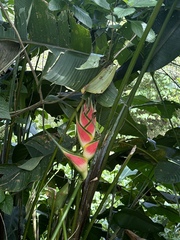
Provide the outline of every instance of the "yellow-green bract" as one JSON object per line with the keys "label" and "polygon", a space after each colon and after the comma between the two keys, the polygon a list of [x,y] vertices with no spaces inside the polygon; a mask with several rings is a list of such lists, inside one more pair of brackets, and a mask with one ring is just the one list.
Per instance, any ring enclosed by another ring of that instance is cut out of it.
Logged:
{"label": "yellow-green bract", "polygon": [[100,94],[102,93],[108,88],[112,81],[115,73],[116,71],[116,65],[112,64],[106,68],[102,69],[100,73],[94,78],[85,86],[81,89],[81,93],[88,92],[96,94]]}

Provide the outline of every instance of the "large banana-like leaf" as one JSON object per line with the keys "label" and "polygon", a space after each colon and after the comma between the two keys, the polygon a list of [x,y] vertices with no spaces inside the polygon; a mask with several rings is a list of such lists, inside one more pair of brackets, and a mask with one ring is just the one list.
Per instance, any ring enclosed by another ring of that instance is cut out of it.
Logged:
{"label": "large banana-like leaf", "polygon": [[48,3],[41,0],[37,1],[29,0],[31,1],[15,0],[15,11],[16,15],[15,24],[18,31],[23,41],[30,43],[33,43],[38,45],[55,46],[68,49],[72,49],[77,50],[83,52],[91,52],[91,38],[90,31],[82,25],[78,23],[72,15],[68,10],[64,10],[59,13],[51,11],[48,7]]}
{"label": "large banana-like leaf", "polygon": [[[180,53],[180,44],[176,44],[180,42],[180,14],[178,10],[176,10],[171,17],[161,37],[161,39],[155,51],[155,53],[151,61],[147,70],[150,71],[154,71],[164,66],[176,58]],[[158,16],[156,20],[153,28],[157,34],[159,32],[162,25],[167,15],[167,11],[162,11]]]}
{"label": "large banana-like leaf", "polygon": [[[74,90],[79,90],[89,82],[92,78],[96,76],[99,70],[98,68],[94,69],[90,69],[80,70],[76,69],[78,68],[88,59],[88,55],[85,55],[70,51],[65,51],[67,52],[59,52],[58,58],[56,54],[54,56],[54,61],[52,61],[52,54],[50,54],[51,62],[54,62],[50,68],[44,73],[43,78],[53,83],[58,85],[62,85],[70,88]],[[58,49],[54,51],[57,53]]]}
{"label": "large banana-like leaf", "polygon": [[157,181],[157,182],[169,184],[179,183],[180,181],[180,160],[178,159],[171,159],[168,161],[162,161],[158,163],[155,169],[155,177]]}

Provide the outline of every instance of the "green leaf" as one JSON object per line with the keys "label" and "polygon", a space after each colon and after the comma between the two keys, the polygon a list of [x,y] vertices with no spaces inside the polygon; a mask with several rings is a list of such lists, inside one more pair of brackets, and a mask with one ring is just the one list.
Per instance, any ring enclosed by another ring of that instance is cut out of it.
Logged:
{"label": "green leaf", "polygon": [[73,5],[73,9],[72,10],[75,16],[78,20],[79,21],[89,28],[92,28],[92,21],[89,15],[86,11],[79,7],[75,5]]}
{"label": "green leaf", "polygon": [[5,191],[14,192],[18,192],[26,188],[30,183],[40,180],[48,164],[50,158],[49,156],[45,156],[40,162],[38,166],[31,171],[27,171],[23,169],[21,169],[15,165],[14,164],[8,165],[5,164],[0,166],[0,172],[1,176],[0,181],[0,188],[4,190]]}
{"label": "green leaf", "polygon": [[155,169],[155,177],[157,181],[157,182],[169,184],[172,184],[180,182],[180,160],[174,160],[172,161],[163,161],[158,163]]}
{"label": "green leaf", "polygon": [[102,94],[110,85],[112,81],[117,68],[117,66],[113,64],[112,64],[108,66],[107,67],[102,69],[100,73],[94,78],[85,86],[81,89],[81,91],[82,93],[87,92],[95,94]]}
{"label": "green leaf", "polygon": [[68,195],[69,189],[69,184],[67,183],[57,192],[56,196],[55,209],[56,211],[61,209],[63,207]]}
{"label": "green leaf", "polygon": [[80,24],[78,24],[76,20],[72,17],[69,16],[69,20],[71,31],[71,42],[70,46],[71,48],[81,52],[90,53],[91,49],[91,40],[90,31]]}
{"label": "green leaf", "polygon": [[1,24],[0,26],[0,39],[2,39],[6,40],[4,39],[9,40],[17,40],[17,37],[15,33],[14,29],[13,29],[10,27],[5,29]]}
{"label": "green leaf", "polygon": [[112,107],[113,104],[117,95],[118,91],[113,82],[112,82],[105,92],[104,92],[98,96],[97,97],[97,101],[101,106],[106,107]]}
{"label": "green leaf", "polygon": [[43,78],[55,84],[65,86],[70,88],[74,90],[79,90],[97,75],[99,68],[93,69],[77,70],[81,65],[87,61],[88,57],[87,55],[76,53],[71,51],[67,51],[64,53],[60,52],[58,57],[54,56],[54,62],[52,66],[44,74]]}
{"label": "green leaf", "polygon": [[[6,72],[10,66],[14,63],[15,59],[19,56],[18,55],[20,49],[19,44],[11,41],[3,40],[5,41],[0,41],[0,72],[0,76],[3,71]],[[0,35],[0,38],[3,37],[7,38],[4,36]],[[0,80],[0,84],[1,84],[3,77]],[[0,29],[1,31],[1,26]],[[5,30],[4,32],[6,32]]]}
{"label": "green leaf", "polygon": [[14,10],[15,8],[15,24],[19,34],[20,35],[22,40],[27,40],[28,36],[27,28],[28,24],[29,17],[31,13],[32,5],[32,0],[28,1],[24,1],[20,0],[19,1],[15,1]]}
{"label": "green leaf", "polygon": [[2,203],[4,201],[5,197],[4,191],[0,189],[0,203]]}
{"label": "green leaf", "polygon": [[[141,21],[131,21],[131,27],[133,32],[140,38],[142,37],[143,33],[144,32],[147,25],[147,24]],[[155,38],[155,34],[153,30],[151,29],[148,34],[147,39],[146,37],[146,41],[152,43],[150,42],[154,42]]]}
{"label": "green leaf", "polygon": [[167,131],[164,136],[159,135],[158,137],[154,139],[158,145],[163,145],[171,148],[179,145],[177,141],[179,141],[180,143],[180,128],[178,127],[176,128],[174,128]]}
{"label": "green leaf", "polygon": [[57,11],[62,10],[62,9],[65,5],[65,2],[57,0],[51,0],[48,5],[49,10],[53,11]]}
{"label": "green leaf", "polygon": [[102,55],[96,54],[91,53],[86,62],[83,64],[78,68],[76,69],[79,70],[83,70],[87,69],[96,68],[99,66],[99,62],[101,59]]}
{"label": "green leaf", "polygon": [[169,206],[158,206],[157,204],[153,204],[148,202],[144,202],[143,205],[152,216],[157,215],[155,214],[160,215],[167,217],[172,223],[180,222],[180,218],[179,214],[176,210]]}
{"label": "green leaf", "polygon": [[96,3],[96,4],[105,9],[110,10],[110,6],[108,2],[105,0],[92,0],[92,2]]}
{"label": "green leaf", "polygon": [[103,31],[103,32],[99,30],[100,33],[98,34],[97,32],[97,37],[95,39],[95,48],[94,48],[96,53],[101,54],[106,54],[108,47],[108,41],[106,33]]}
{"label": "green leaf", "polygon": [[135,8],[141,7],[139,8],[146,7],[152,7],[156,5],[157,4],[157,0],[125,0],[123,1],[131,7],[137,7]]}
{"label": "green leaf", "polygon": [[9,119],[10,120],[11,119],[9,111],[9,103],[5,101],[5,99],[4,98],[0,96],[0,119]]}
{"label": "green leaf", "polygon": [[[180,39],[180,16],[179,11],[174,11],[169,21],[168,22],[166,27],[162,35],[154,54],[152,59],[148,67],[147,71],[149,72],[153,72],[160,68],[161,68],[166,65],[177,57],[179,56],[180,50],[180,43],[179,45]],[[165,10],[160,13],[157,18],[153,27],[154,30],[156,34],[158,34],[163,24],[168,13],[169,12]],[[150,51],[147,48],[148,52]]]}
{"label": "green leaf", "polygon": [[62,110],[69,119],[72,115],[73,115],[75,110],[71,105],[67,104],[59,103],[59,107],[60,106]]}
{"label": "green leaf", "polygon": [[142,137],[146,139],[147,137],[147,127],[145,125],[136,123],[133,119],[129,113],[128,114],[128,115],[122,128],[121,129],[120,133],[125,135],[129,135],[133,136]]}
{"label": "green leaf", "polygon": [[[143,109],[151,113],[156,113],[160,115],[161,115],[162,118],[171,118],[175,113],[177,109],[180,109],[180,104],[172,101],[166,101],[168,100],[160,101],[149,101],[148,103],[148,99],[144,97],[138,96],[136,96],[133,102],[133,108],[136,108]],[[143,102],[144,100],[144,104]]]}
{"label": "green leaf", "polygon": [[37,168],[38,163],[39,164],[43,157],[35,157],[28,160],[28,161],[23,164],[18,166],[20,168],[28,171],[32,171],[36,166]]}
{"label": "green leaf", "polygon": [[160,193],[166,201],[167,201],[174,204],[175,203],[177,203],[177,198],[179,202],[180,199],[180,196],[177,196],[175,192],[175,194],[171,194],[167,192],[161,191],[159,191]]}
{"label": "green leaf", "polygon": [[11,195],[5,195],[5,197],[4,201],[0,203],[0,209],[6,214],[10,215],[12,213],[13,207],[13,199]]}
{"label": "green leaf", "polygon": [[157,223],[155,223],[148,217],[142,212],[138,210],[134,210],[125,208],[120,211],[114,214],[113,218],[112,219],[113,229],[116,229],[117,227],[117,226],[122,228],[127,229],[133,230],[145,233],[157,233],[163,231],[163,226]]}
{"label": "green leaf", "polygon": [[67,12],[63,11],[57,16],[56,12],[53,12],[48,9],[48,3],[47,5],[45,1],[33,1],[32,7],[28,19],[29,20],[27,28],[28,28],[29,40],[34,41],[41,44],[51,44],[56,46],[67,47],[69,46],[70,40],[70,36],[68,20],[68,16]]}
{"label": "green leaf", "polygon": [[115,7],[114,10],[114,14],[118,16],[118,18],[122,18],[126,16],[130,15],[135,12],[135,8],[122,8],[118,6],[119,7]]}

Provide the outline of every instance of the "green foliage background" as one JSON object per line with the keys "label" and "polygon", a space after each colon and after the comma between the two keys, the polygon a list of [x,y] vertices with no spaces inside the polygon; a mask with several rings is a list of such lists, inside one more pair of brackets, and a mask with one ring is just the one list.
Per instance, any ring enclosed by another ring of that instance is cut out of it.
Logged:
{"label": "green foliage background", "polygon": [[[140,1],[130,0],[89,1],[37,0],[5,0],[0,2],[0,143],[0,184],[1,236],[5,239],[79,239],[133,239],[133,237],[144,239],[178,239],[180,233],[179,226],[180,218],[179,214],[180,152],[179,110],[180,106],[179,89],[180,15],[179,11],[180,7],[179,1],[147,0]],[[89,164],[88,177],[83,181],[78,173],[60,151],[59,145],[75,152],[81,151],[76,134],[75,120],[83,103],[90,98],[96,106],[97,128],[96,137],[100,140],[97,152]],[[107,73],[108,66],[117,65],[117,70],[114,76]],[[92,85],[92,80],[98,85],[89,92],[81,91]],[[97,77],[100,72],[102,85]]]}

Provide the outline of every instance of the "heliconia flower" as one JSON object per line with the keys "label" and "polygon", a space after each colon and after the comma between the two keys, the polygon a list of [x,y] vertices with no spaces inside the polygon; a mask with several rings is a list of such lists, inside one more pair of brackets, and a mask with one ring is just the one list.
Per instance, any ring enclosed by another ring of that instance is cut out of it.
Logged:
{"label": "heliconia flower", "polygon": [[77,170],[78,171],[82,174],[83,179],[85,179],[87,175],[88,165],[88,160],[83,156],[78,155],[71,152],[67,150],[61,146],[60,147],[60,148],[64,155],[67,157]]}
{"label": "heliconia flower", "polygon": [[76,121],[77,133],[78,135],[79,141],[82,147],[83,147],[87,144],[93,141],[95,134],[95,125],[96,123],[95,110],[91,102],[89,106],[88,105],[86,102],[82,107],[80,113],[79,120],[79,122],[77,118]]}
{"label": "heliconia flower", "polygon": [[61,146],[58,145],[63,153],[71,162],[74,166],[81,174],[84,180],[86,178],[88,170],[88,160],[90,160],[94,155],[96,151],[99,141],[94,141],[95,133],[96,118],[95,114],[95,110],[91,101],[89,104],[85,103],[82,107],[80,112],[79,121],[77,117],[76,120],[76,125],[77,133],[80,144],[82,148],[82,155],[78,155],[73,153],[73,152],[67,150]]}
{"label": "heliconia flower", "polygon": [[86,159],[90,160],[94,155],[96,151],[99,141],[100,140],[93,142],[90,143],[85,145],[83,149],[83,155]]}

